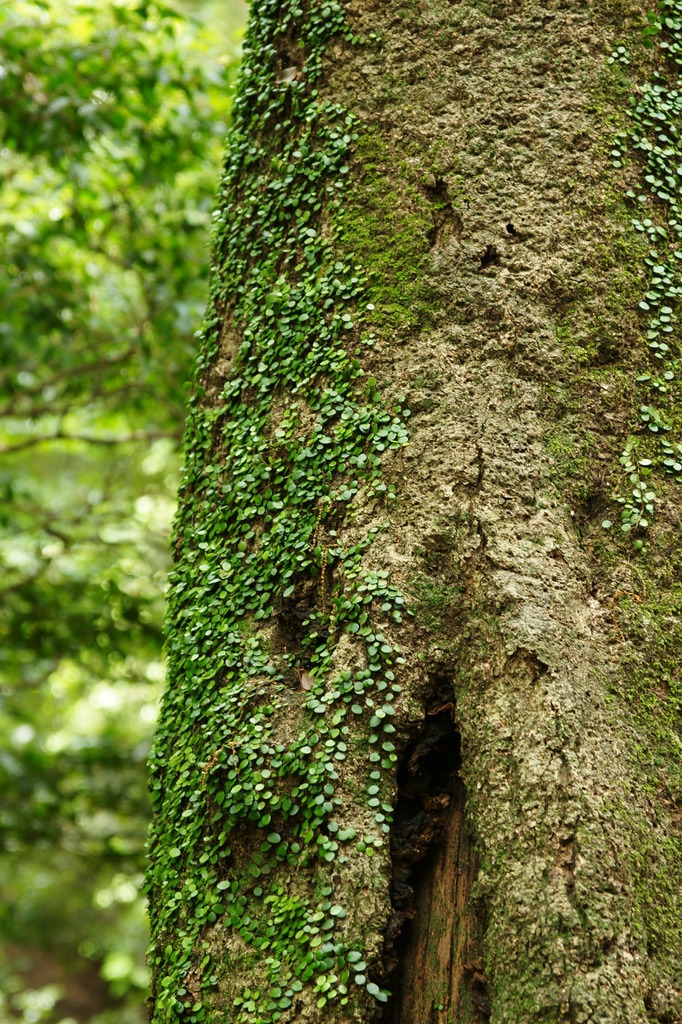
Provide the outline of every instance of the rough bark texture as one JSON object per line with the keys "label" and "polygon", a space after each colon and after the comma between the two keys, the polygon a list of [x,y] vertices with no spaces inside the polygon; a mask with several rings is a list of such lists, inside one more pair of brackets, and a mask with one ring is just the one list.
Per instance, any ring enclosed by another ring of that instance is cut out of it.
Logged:
{"label": "rough bark texture", "polygon": [[[607,2],[352,2],[344,6],[348,25],[366,40],[331,39],[316,87],[356,117],[346,200],[317,222],[370,273],[374,344],[361,359],[388,408],[404,395],[411,412],[409,446],[382,455],[384,480],[396,488],[392,503],[362,487],[350,510],[318,502],[312,547],[323,552],[322,580],[301,571],[290,599],[277,595],[270,615],[257,625],[284,683],[265,683],[282,696],[269,743],[285,748],[306,721],[308,675],[300,635],[300,618],[316,608],[322,617],[345,586],[342,568],[326,555],[337,544],[347,549],[384,523],[362,555],[363,571],[386,572],[416,613],[400,622],[376,606],[375,621],[389,650],[401,652],[392,739],[396,757],[381,767],[380,796],[389,806],[390,837],[330,861],[283,859],[271,873],[289,897],[314,898],[327,874],[340,907],[340,936],[368,965],[360,974],[393,994],[386,1004],[348,975],[328,998],[300,971],[304,986],[262,1010],[266,949],[219,912],[192,934],[177,1005],[157,1004],[156,1020],[382,1022],[386,1024],[671,1023],[681,1019],[679,738],[680,566],[674,493],[665,495],[648,559],[600,531],[634,401],[632,382],[643,353],[636,309],[642,289],[638,246],[618,197],[625,186],[607,159],[612,136],[622,121],[628,92],[604,61],[642,12]],[[345,760],[334,783],[336,819],[359,837],[377,830],[364,793],[370,746],[364,716],[350,717]],[[192,680],[179,668],[171,683],[158,755],[163,781],[153,856],[178,841],[164,809],[188,764],[171,758],[173,732],[194,707],[173,697]],[[220,297],[222,347],[205,382],[214,406],[244,334],[230,295]],[[267,831],[288,834],[284,819],[267,827],[247,820],[235,826],[226,878],[240,879]],[[196,803],[231,740],[196,730],[190,742]],[[340,629],[318,693],[331,693],[337,674],[368,662],[357,635]],[[168,898],[157,880],[150,889],[157,948],[176,961],[172,923],[159,924]],[[294,29],[272,43],[284,69],[302,67]],[[272,431],[285,421],[291,395],[273,386]],[[299,437],[313,436],[316,416],[299,400]],[[222,811],[215,803],[205,812],[216,835]],[[211,449],[228,467],[232,456],[214,438]],[[159,955],[156,978],[175,977]],[[214,973],[211,985],[198,983],[202,970]]]}

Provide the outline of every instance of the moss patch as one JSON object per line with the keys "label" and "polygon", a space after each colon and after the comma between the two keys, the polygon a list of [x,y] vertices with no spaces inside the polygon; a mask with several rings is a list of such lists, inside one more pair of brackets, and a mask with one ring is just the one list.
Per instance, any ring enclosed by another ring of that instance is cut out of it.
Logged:
{"label": "moss patch", "polygon": [[[344,242],[367,270],[376,308],[372,320],[378,330],[404,333],[430,325],[434,320],[433,291],[428,285],[428,235],[433,226],[424,196],[416,184],[414,165],[392,152],[376,131],[365,130],[359,134],[353,153],[355,174],[340,221],[340,229]],[[387,180],[395,183],[393,188],[387,188]]]}

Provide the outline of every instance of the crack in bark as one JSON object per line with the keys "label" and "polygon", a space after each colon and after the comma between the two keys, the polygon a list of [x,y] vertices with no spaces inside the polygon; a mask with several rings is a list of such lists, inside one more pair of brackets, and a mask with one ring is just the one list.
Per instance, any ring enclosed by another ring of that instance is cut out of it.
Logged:
{"label": "crack in bark", "polygon": [[460,215],[454,209],[451,201],[447,185],[443,178],[435,178],[433,185],[429,184],[424,186],[424,191],[434,205],[431,215],[433,226],[427,234],[430,249],[434,249],[444,245],[450,237],[459,238],[463,230],[463,223]]}
{"label": "crack in bark", "polygon": [[392,873],[391,895],[393,912],[384,936],[384,968],[387,973],[387,985],[394,993],[383,1018],[385,1024],[412,1024],[416,1021],[440,1024],[466,1012],[473,1023],[488,1021],[490,1009],[487,993],[487,980],[480,952],[480,914],[474,915],[469,897],[477,868],[471,841],[464,823],[465,787],[459,776],[461,742],[455,719],[455,702],[449,680],[437,681],[431,708],[427,710],[420,733],[406,749],[398,774],[399,793],[394,827],[391,839]]}

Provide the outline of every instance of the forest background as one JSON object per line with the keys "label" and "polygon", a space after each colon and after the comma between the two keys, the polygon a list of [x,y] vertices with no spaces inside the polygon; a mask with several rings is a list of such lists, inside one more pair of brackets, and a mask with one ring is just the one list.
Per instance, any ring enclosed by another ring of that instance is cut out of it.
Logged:
{"label": "forest background", "polygon": [[0,423],[0,834],[0,1021],[34,1024],[135,1024],[146,1019],[146,923],[141,888],[149,813],[145,764],[163,681],[162,637],[163,594],[183,428],[185,388],[206,293],[209,230],[246,5],[240,0],[187,0],[175,9],[150,2],[76,4],[50,0],[0,5]]}

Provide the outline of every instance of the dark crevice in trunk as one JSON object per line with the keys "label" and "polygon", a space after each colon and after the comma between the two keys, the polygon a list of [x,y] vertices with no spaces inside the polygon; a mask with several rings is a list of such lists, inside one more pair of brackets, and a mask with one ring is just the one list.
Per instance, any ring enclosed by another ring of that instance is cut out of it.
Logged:
{"label": "dark crevice in trunk", "polygon": [[329,566],[324,569],[323,581],[320,577],[298,581],[293,595],[281,600],[276,619],[276,629],[274,642],[277,649],[289,655],[295,655],[303,661],[307,661],[305,649],[313,635],[319,641],[329,639],[329,626],[320,622],[319,610],[325,611],[333,585],[333,567]]}
{"label": "dark crevice in trunk", "polygon": [[398,774],[399,794],[391,840],[393,870],[392,897],[394,912],[385,935],[386,986],[393,993],[382,1019],[383,1024],[445,1024],[452,1020],[483,1024],[489,1019],[487,981],[480,951],[483,930],[480,910],[471,903],[470,894],[477,868],[473,845],[464,820],[466,791],[459,774],[461,763],[461,739],[455,723],[455,703],[451,688],[442,680],[436,682],[436,698],[416,739],[406,749]]}
{"label": "dark crevice in trunk", "polygon": [[430,248],[441,246],[452,236],[459,237],[463,228],[461,218],[458,213],[454,210],[445,180],[438,178],[433,185],[424,185],[424,191],[434,205],[432,212],[432,227],[427,234]]}

